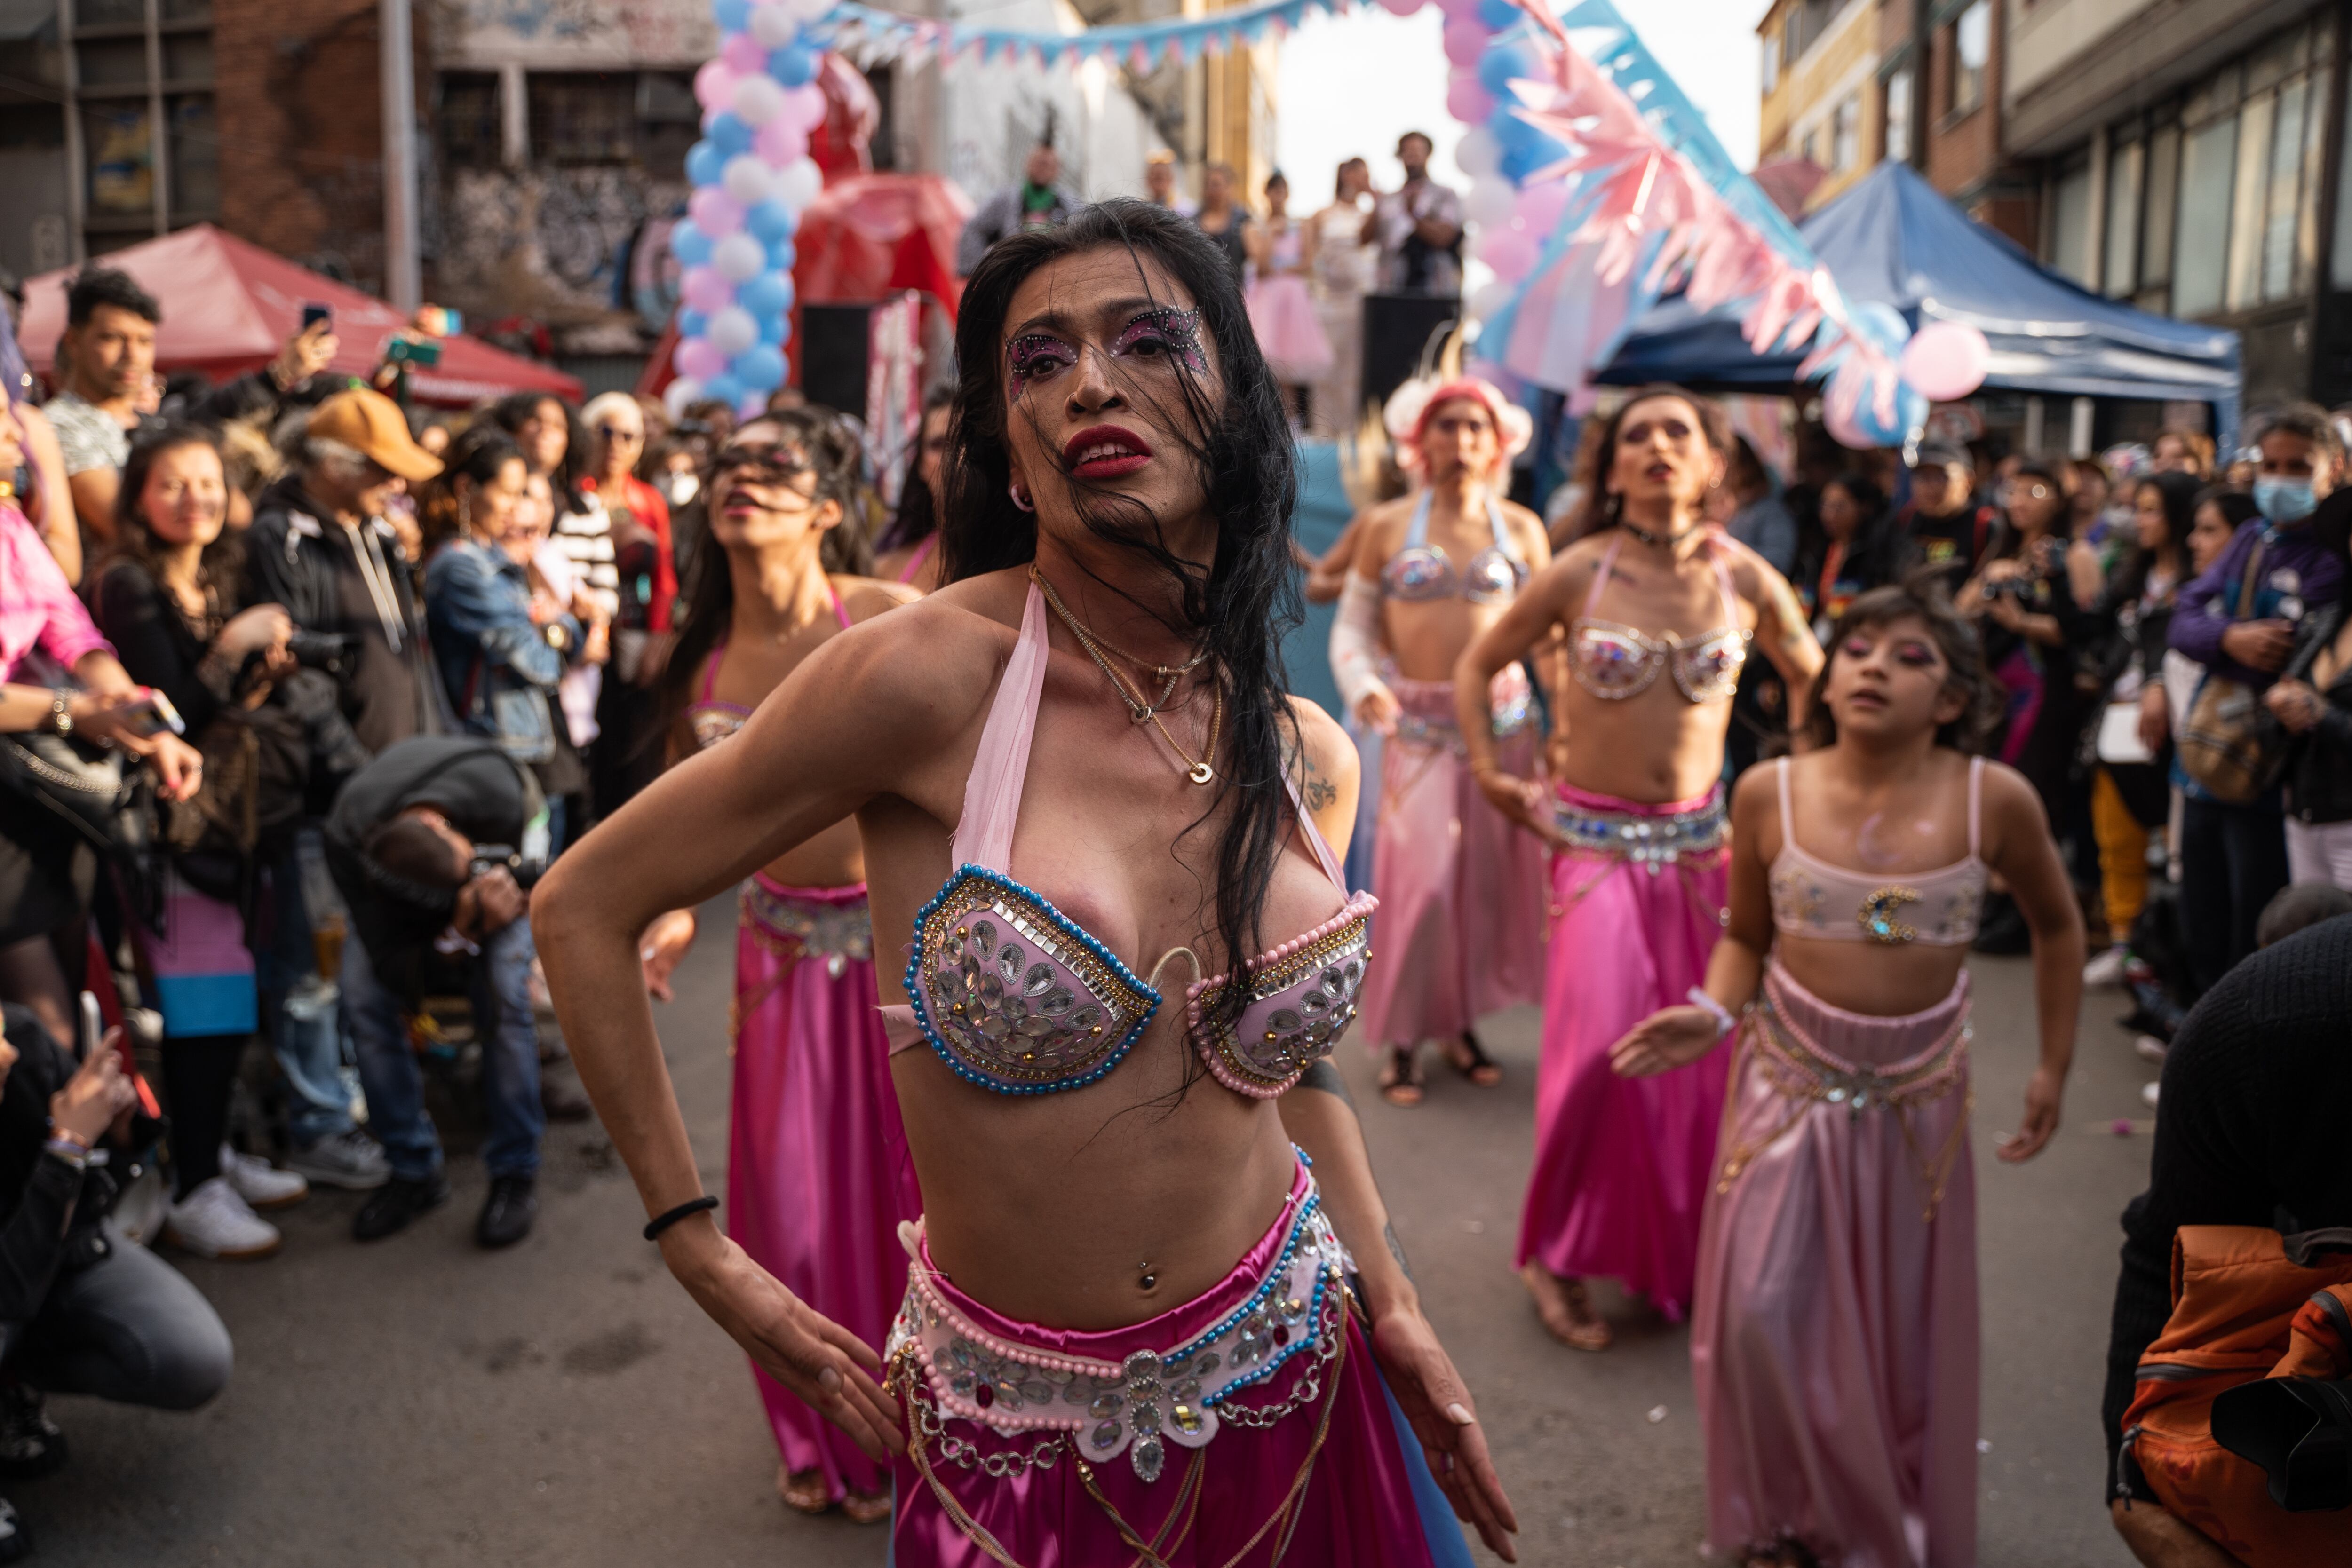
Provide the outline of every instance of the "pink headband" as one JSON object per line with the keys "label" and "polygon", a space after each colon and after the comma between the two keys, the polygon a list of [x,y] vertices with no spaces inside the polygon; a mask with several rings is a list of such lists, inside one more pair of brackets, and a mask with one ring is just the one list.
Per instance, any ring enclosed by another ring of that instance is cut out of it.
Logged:
{"label": "pink headband", "polygon": [[1485,407],[1496,425],[1499,447],[1498,466],[1506,465],[1532,441],[1533,418],[1523,409],[1505,397],[1495,384],[1482,378],[1466,376],[1442,382],[1409,381],[1392,395],[1383,413],[1383,423],[1399,449],[1399,465],[1412,471],[1422,467],[1421,442],[1429,418],[1440,403],[1458,398],[1471,398]]}

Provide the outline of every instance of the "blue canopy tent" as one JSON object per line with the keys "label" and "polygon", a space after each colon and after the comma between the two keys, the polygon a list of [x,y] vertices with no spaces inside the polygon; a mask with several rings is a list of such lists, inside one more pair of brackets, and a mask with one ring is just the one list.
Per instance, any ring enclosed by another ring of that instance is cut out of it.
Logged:
{"label": "blue canopy tent", "polygon": [[[2104,298],[2038,265],[2010,239],[1969,219],[1907,164],[1889,160],[1801,224],[1801,232],[1851,302],[1883,301],[1901,312],[1915,330],[1927,319],[1954,320],[1976,326],[1989,340],[1992,354],[1985,386],[2037,393],[2203,402],[2215,405],[2215,429],[2226,436],[2237,427],[2241,383],[2239,336],[2234,330],[2159,317]],[[1722,391],[1769,392],[1791,390],[1803,347],[1762,354],[1752,352],[1739,332],[1743,303],[1701,313],[1677,294],[1661,301],[1638,319],[1597,382],[1622,385],[1673,382]]]}

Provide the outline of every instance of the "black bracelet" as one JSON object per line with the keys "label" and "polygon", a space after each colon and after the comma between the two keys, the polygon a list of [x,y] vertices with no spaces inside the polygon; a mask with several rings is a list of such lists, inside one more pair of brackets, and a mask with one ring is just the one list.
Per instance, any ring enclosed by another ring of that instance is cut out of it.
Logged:
{"label": "black bracelet", "polygon": [[679,1205],[655,1218],[645,1226],[643,1231],[644,1238],[649,1241],[656,1240],[663,1232],[677,1223],[697,1213],[715,1209],[720,1205],[718,1197],[705,1195]]}

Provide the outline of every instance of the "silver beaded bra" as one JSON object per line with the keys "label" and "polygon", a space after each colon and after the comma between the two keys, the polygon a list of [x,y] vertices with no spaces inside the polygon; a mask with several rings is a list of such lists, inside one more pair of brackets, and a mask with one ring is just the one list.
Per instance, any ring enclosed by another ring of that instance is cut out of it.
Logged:
{"label": "silver beaded bra", "polygon": [[1412,603],[1458,596],[1475,604],[1507,603],[1515,598],[1530,575],[1530,567],[1513,550],[1497,501],[1488,496],[1486,507],[1494,541],[1473,557],[1466,571],[1458,573],[1444,548],[1427,543],[1427,529],[1433,492],[1423,490],[1412,516],[1404,544],[1381,570],[1381,580],[1385,596]]}

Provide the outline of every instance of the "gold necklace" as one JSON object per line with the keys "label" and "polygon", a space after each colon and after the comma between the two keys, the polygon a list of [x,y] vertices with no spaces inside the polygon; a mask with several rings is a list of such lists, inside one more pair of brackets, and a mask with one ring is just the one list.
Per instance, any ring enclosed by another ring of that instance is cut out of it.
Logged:
{"label": "gold necklace", "polygon": [[[1212,721],[1203,753],[1197,759],[1178,742],[1159,716],[1158,707],[1166,702],[1183,669],[1166,671],[1168,682],[1156,704],[1143,705],[1139,693],[1130,693],[1125,681],[1105,658],[1103,649],[1061,602],[1052,588],[1033,563],[1031,576],[1044,591],[1051,608],[1070,630],[1112,685],[1138,724],[1148,719],[1185,764],[1185,777],[1193,784],[1206,786],[1214,780],[1213,758],[1222,719],[1222,681],[1214,683]],[[1197,666],[1208,655],[1204,653],[1184,669]]]}
{"label": "gold necklace", "polygon": [[[1173,666],[1152,663],[1116,647],[1084,625],[1064,603],[1051,583],[1032,564],[1031,576],[1044,592],[1055,611],[1101,664],[1100,653],[1108,653],[1162,678],[1163,684],[1159,696],[1149,706],[1129,700],[1131,721],[1138,724],[1145,722],[1168,702],[1181,676],[1202,665],[1212,654],[1206,649],[1181,664]],[[1127,695],[1122,683],[1120,695]]]}

